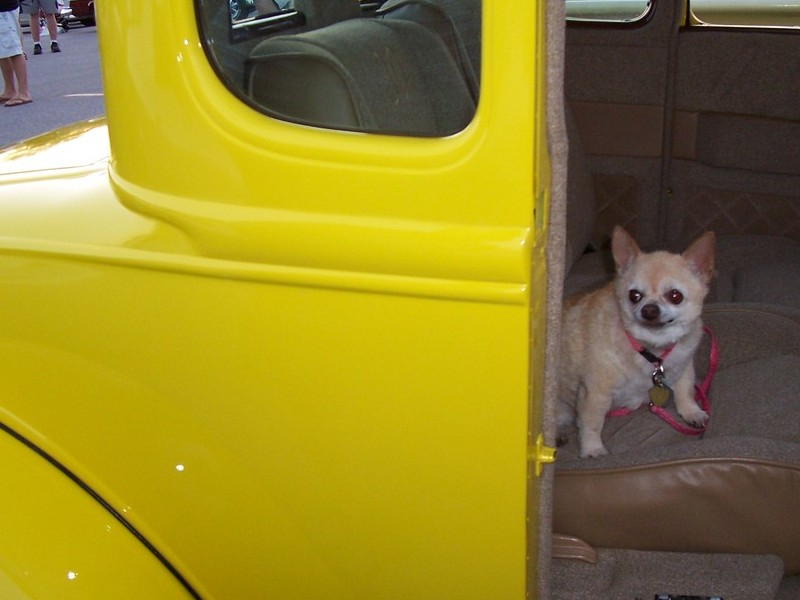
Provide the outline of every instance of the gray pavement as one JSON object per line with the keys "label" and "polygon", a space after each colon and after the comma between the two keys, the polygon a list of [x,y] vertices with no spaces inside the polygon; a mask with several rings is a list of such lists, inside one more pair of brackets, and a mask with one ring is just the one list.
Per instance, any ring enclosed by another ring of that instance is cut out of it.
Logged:
{"label": "gray pavement", "polygon": [[77,27],[57,34],[62,53],[50,53],[50,40],[45,30],[42,35],[43,54],[34,56],[30,33],[24,33],[24,46],[28,56],[27,62],[29,85],[34,101],[26,105],[10,108],[0,105],[0,148],[5,146],[77,121],[103,115],[105,110],[98,55],[96,27]]}

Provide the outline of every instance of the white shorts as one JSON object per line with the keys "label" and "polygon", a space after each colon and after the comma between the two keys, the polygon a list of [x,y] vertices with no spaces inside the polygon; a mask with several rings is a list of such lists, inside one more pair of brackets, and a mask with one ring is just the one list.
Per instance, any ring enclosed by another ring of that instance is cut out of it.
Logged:
{"label": "white shorts", "polygon": [[59,14],[58,0],[21,0],[20,5],[22,12],[29,15],[38,14],[40,10],[46,14]]}
{"label": "white shorts", "polygon": [[19,9],[9,11],[4,11],[0,12],[0,59],[7,58],[23,54],[21,38],[21,32],[19,24]]}

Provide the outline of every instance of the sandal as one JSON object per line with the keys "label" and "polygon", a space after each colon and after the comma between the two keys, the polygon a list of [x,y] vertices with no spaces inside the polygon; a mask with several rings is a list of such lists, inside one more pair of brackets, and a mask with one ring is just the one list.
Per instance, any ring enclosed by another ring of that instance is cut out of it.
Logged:
{"label": "sandal", "polygon": [[6,102],[4,104],[5,107],[12,107],[19,106],[30,103],[34,100],[30,99],[13,98],[15,99],[10,99]]}

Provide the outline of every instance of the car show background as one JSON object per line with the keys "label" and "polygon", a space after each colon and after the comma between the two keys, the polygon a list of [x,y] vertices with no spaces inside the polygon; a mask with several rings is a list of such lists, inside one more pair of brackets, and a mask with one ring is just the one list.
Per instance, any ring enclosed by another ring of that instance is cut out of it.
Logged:
{"label": "car show background", "polygon": [[33,44],[28,27],[23,27],[23,47],[28,56],[27,67],[29,86],[34,100],[31,104],[10,108],[0,107],[0,148],[78,121],[104,115],[105,110],[99,63],[97,40],[97,28],[93,26],[84,26],[75,18],[67,23],[67,29],[59,28],[58,40],[62,53],[49,52],[49,35],[46,28],[42,28],[42,40],[45,53],[35,56],[31,55]]}

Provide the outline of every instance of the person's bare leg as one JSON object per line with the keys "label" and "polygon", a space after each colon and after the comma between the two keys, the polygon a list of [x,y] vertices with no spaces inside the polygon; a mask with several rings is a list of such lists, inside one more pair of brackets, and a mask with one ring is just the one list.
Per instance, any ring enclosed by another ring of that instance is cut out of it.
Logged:
{"label": "person's bare leg", "polygon": [[40,24],[39,20],[40,14],[38,11],[36,14],[30,14],[30,28],[31,38],[34,44],[40,44]]}
{"label": "person's bare leg", "polygon": [[17,94],[15,98],[25,101],[31,101],[32,97],[28,87],[26,58],[25,60],[24,54],[20,54],[11,58],[14,73],[16,80]]}
{"label": "person's bare leg", "polygon": [[9,61],[13,73],[12,77],[16,78],[16,91],[15,95],[5,102],[4,106],[9,107],[17,106],[28,103],[32,101],[32,97],[28,88],[27,73],[27,67],[25,58],[23,54],[19,54],[9,59],[4,59],[3,64]]}
{"label": "person's bare leg", "polygon": [[2,72],[4,86],[4,90],[0,98],[0,102],[5,102],[17,96],[17,91],[11,58],[4,58],[0,60],[0,69]]}
{"label": "person's bare leg", "polygon": [[58,31],[58,27],[55,14],[47,14],[45,17],[46,24],[50,38],[51,44],[51,50],[54,52],[60,52],[60,48],[57,42]]}

